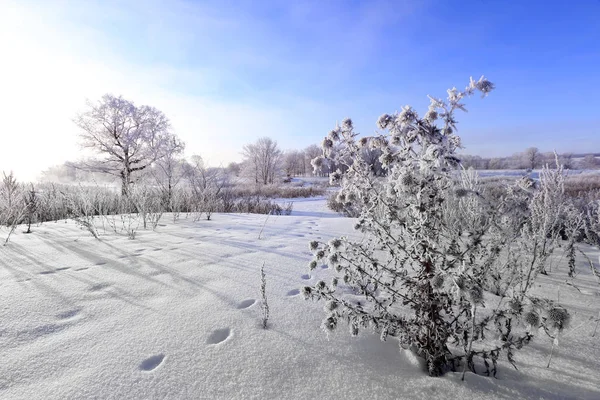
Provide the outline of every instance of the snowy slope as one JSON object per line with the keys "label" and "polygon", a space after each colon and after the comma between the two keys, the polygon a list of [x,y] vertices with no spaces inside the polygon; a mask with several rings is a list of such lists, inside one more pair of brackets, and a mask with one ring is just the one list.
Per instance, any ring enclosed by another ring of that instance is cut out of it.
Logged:
{"label": "snowy slope", "polygon": [[[545,368],[551,343],[544,335],[516,356],[519,371],[502,361],[497,379],[467,374],[467,382],[460,382],[460,373],[451,373],[442,378],[428,378],[392,340],[380,342],[378,336],[362,332],[358,338],[352,338],[343,327],[328,336],[319,328],[323,315],[322,304],[303,301],[298,289],[304,284],[329,277],[330,271],[322,268],[308,276],[308,241],[352,233],[353,220],[341,218],[326,209],[323,198],[295,200],[292,216],[273,216],[237,214],[214,214],[211,221],[182,219],[174,223],[167,214],[155,232],[139,230],[135,241],[106,232],[98,242],[72,222],[44,223],[28,235],[18,232],[5,247],[0,248],[0,352],[0,399],[247,399],[477,398],[600,399],[600,332],[591,337],[600,308],[599,286],[589,274],[583,273],[575,281],[580,290],[569,287],[558,292],[554,283],[566,280],[553,272],[538,289],[561,299],[575,314],[549,369]],[[261,329],[259,270],[264,261],[271,317],[269,330]],[[598,260],[598,251],[589,250],[593,260]]]}

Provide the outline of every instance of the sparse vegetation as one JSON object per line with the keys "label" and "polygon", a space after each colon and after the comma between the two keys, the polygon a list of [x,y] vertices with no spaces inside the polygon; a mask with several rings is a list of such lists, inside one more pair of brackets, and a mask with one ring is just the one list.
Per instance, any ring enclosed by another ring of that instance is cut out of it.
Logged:
{"label": "sparse vegetation", "polygon": [[269,308],[266,291],[266,275],[264,269],[265,265],[263,261],[260,272],[261,276],[261,287],[262,311],[262,325],[263,329],[267,329],[268,325],[269,313]]}

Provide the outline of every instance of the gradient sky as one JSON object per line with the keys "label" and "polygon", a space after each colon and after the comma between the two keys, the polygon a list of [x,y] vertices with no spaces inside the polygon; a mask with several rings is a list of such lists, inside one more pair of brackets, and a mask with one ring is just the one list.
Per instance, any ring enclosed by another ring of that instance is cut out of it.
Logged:
{"label": "gradient sky", "polygon": [[73,116],[84,109],[85,99],[97,100],[106,92],[159,108],[170,118],[175,133],[187,143],[186,155],[201,154],[212,166],[240,160],[242,146],[266,135],[276,139],[282,149],[299,149],[318,142],[341,119],[350,116],[362,134],[374,134],[378,115],[394,112],[409,103],[424,112],[428,103],[427,94],[443,98],[449,86],[464,87],[470,77],[487,76],[498,88],[487,99],[474,98],[468,101],[469,114],[458,115],[465,153],[501,157],[534,145],[545,151],[600,152],[600,0],[555,1],[479,0],[336,1],[332,0],[311,1],[73,0],[0,0],[0,170],[14,170],[18,177],[27,181],[49,166],[81,157]]}

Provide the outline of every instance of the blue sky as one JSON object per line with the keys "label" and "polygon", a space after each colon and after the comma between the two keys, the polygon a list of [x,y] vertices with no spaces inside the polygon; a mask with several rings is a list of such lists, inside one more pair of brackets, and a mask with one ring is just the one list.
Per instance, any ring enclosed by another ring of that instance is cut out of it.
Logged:
{"label": "blue sky", "polygon": [[[373,135],[378,116],[410,104],[425,111],[429,94],[443,98],[448,87],[464,87],[470,76],[486,75],[498,88],[485,100],[474,98],[468,102],[469,114],[459,115],[459,127],[466,153],[493,156],[508,155],[534,145],[545,151],[600,151],[600,117],[596,100],[600,84],[600,2],[595,0],[563,1],[376,1],[167,1],[117,0],[29,1],[0,0],[0,49],[8,62],[0,63],[0,82],[6,94],[0,104],[9,116],[4,128],[13,133],[7,146],[0,147],[0,170],[13,169],[27,179],[37,170],[78,157],[77,131],[70,119],[84,107],[85,99],[97,99],[104,93],[121,94],[139,104],[150,104],[164,111],[171,120],[176,133],[187,142],[187,155],[200,154],[213,165],[239,160],[242,146],[262,136],[274,137],[283,149],[302,148],[319,141],[338,120],[352,116],[360,132]],[[23,160],[11,148],[27,146],[35,162]]]}

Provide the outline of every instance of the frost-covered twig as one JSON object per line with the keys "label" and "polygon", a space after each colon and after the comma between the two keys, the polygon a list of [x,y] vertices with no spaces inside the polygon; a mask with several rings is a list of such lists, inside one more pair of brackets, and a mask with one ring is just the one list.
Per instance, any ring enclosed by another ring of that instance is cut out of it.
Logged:
{"label": "frost-covered twig", "polygon": [[267,299],[266,288],[266,275],[264,271],[265,263],[263,262],[260,272],[261,274],[261,288],[262,306],[263,316],[262,321],[262,325],[263,329],[267,329],[269,314],[269,308]]}

